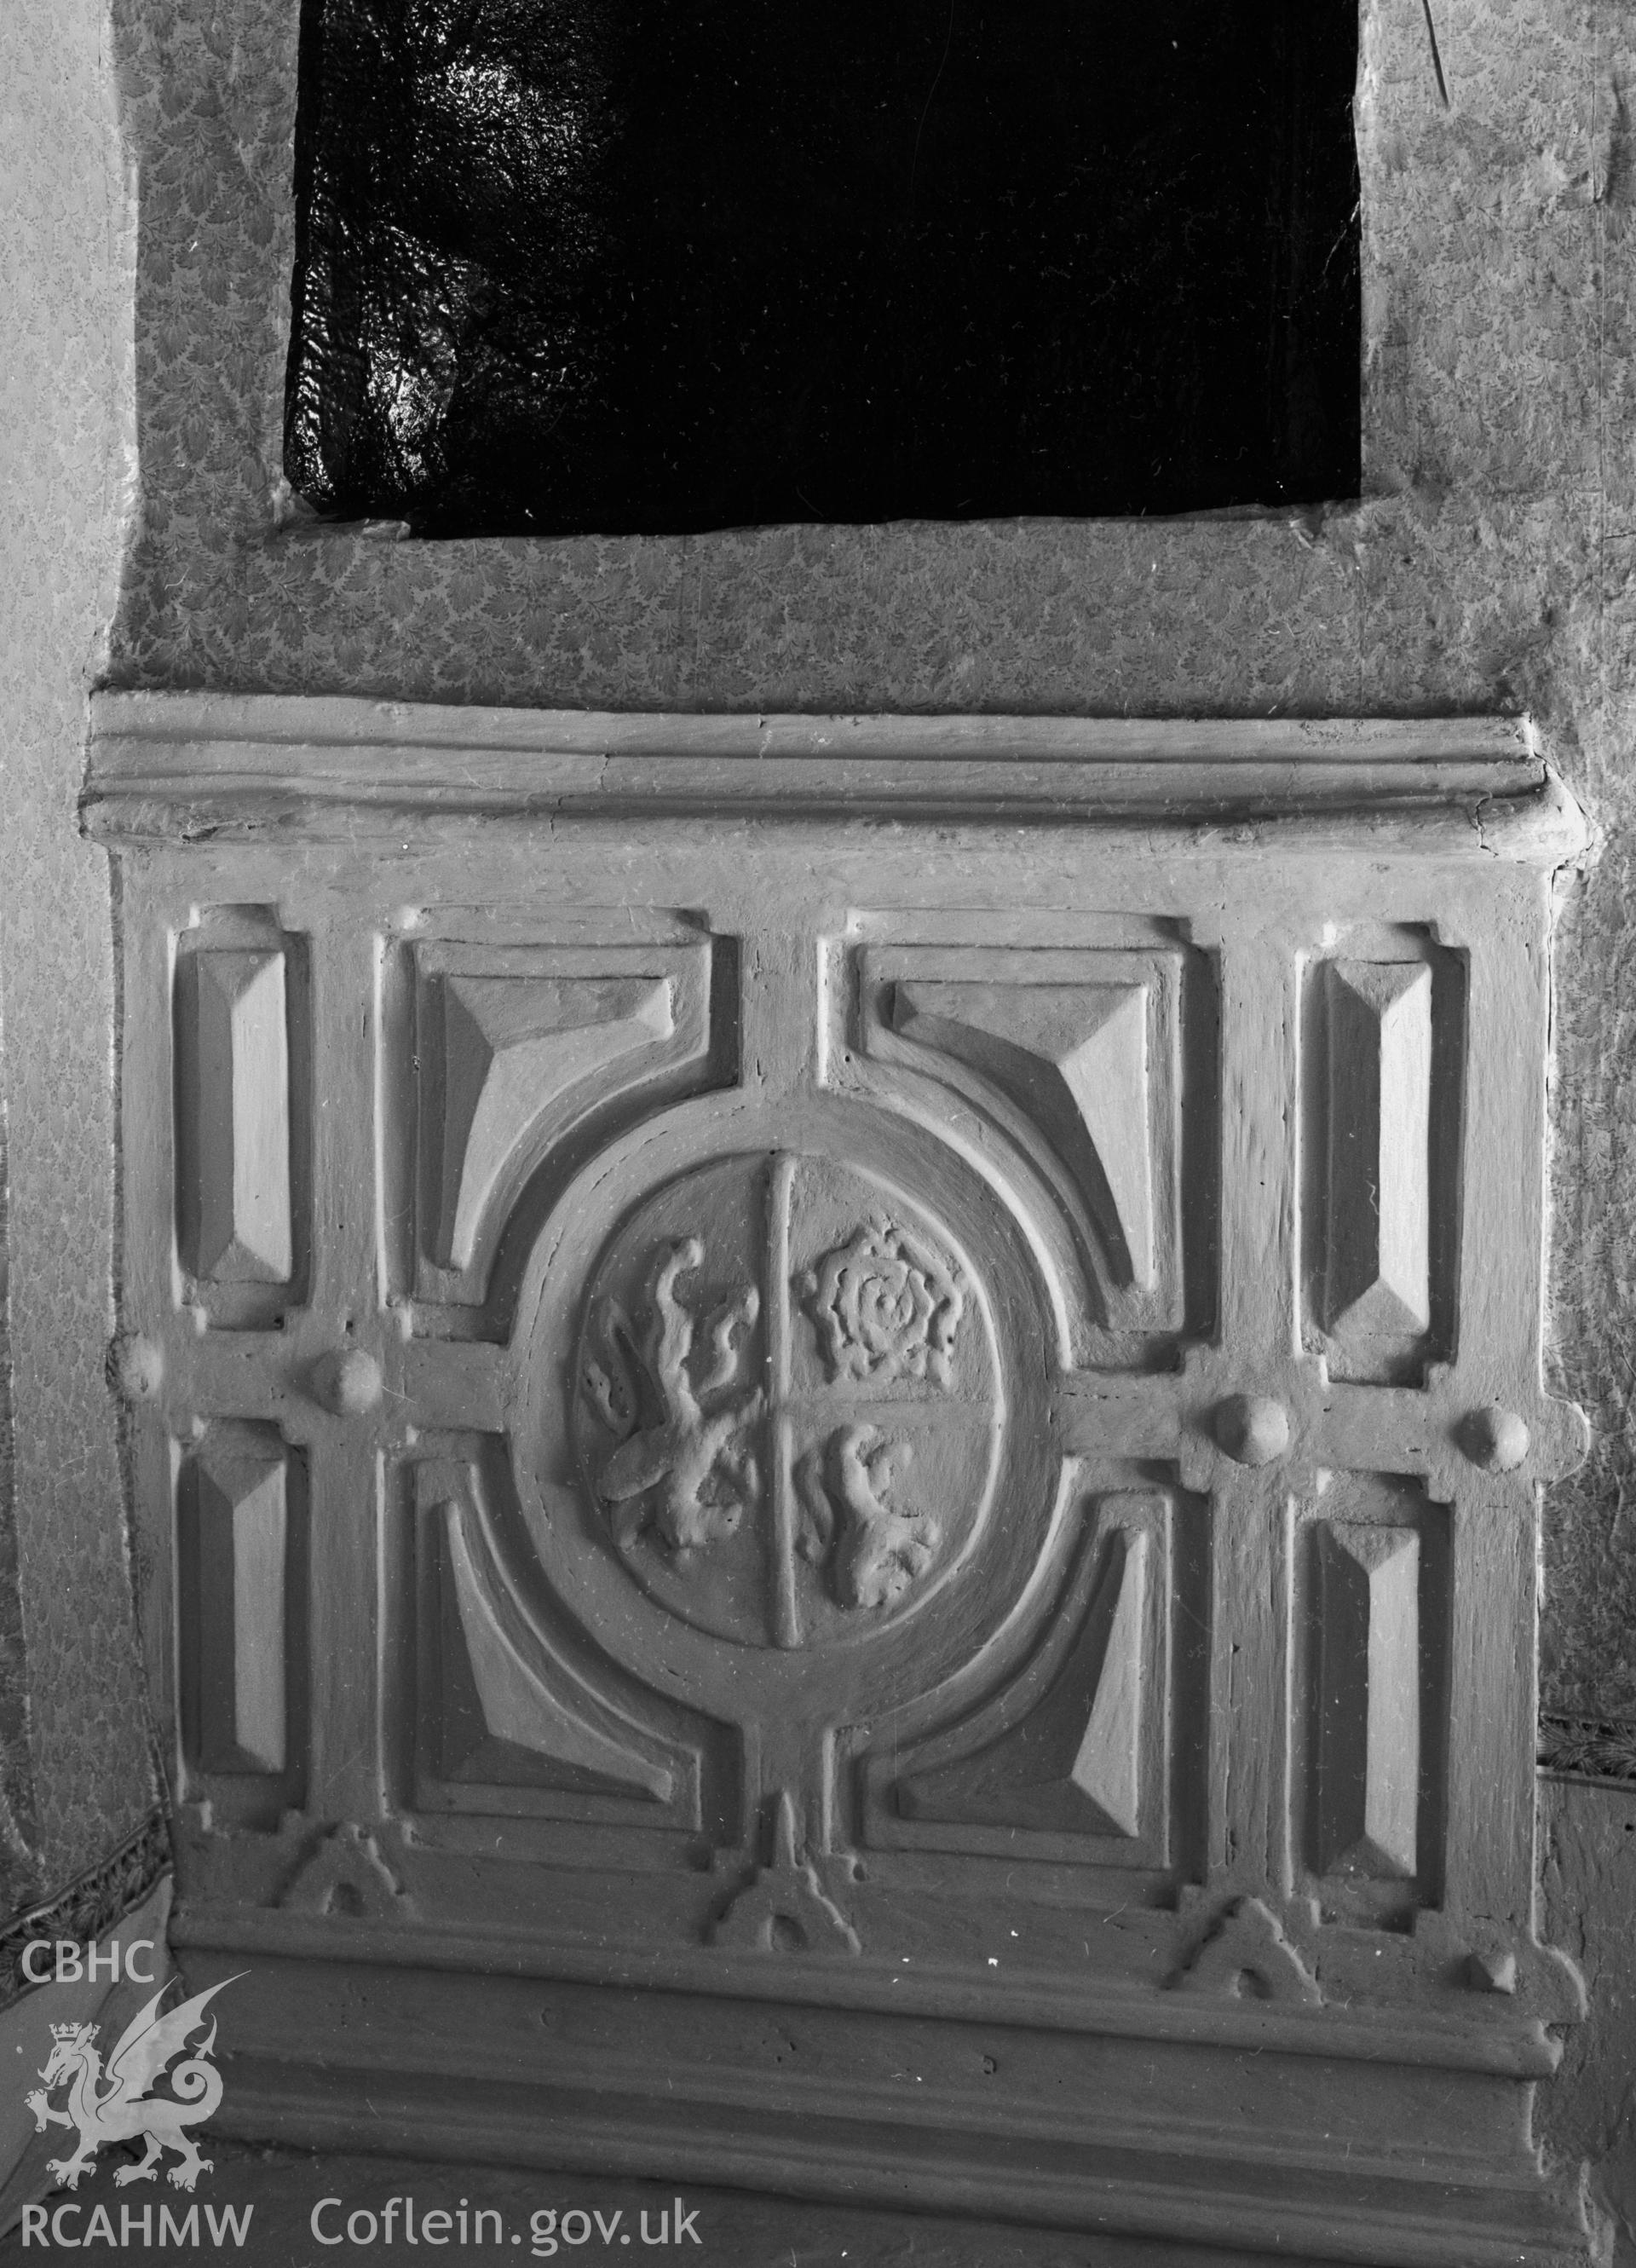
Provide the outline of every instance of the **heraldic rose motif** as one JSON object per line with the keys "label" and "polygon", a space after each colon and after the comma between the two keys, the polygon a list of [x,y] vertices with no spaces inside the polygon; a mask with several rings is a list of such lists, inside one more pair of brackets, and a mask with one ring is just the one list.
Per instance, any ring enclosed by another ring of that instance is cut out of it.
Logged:
{"label": "heraldic rose motif", "polygon": [[823,1342],[832,1378],[846,1376],[889,1382],[906,1376],[949,1387],[955,1336],[965,1306],[965,1279],[928,1243],[877,1212],[847,1245],[828,1253],[803,1278],[801,1291]]}

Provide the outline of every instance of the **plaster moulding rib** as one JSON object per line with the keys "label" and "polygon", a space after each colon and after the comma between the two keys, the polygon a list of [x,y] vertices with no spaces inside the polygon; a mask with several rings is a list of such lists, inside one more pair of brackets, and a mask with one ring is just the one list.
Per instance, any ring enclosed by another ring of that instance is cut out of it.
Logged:
{"label": "plaster moulding rib", "polygon": [[593,817],[665,810],[782,817],[868,815],[1038,823],[1244,825],[1277,820],[1301,831],[1366,816],[1406,847],[1427,823],[1444,838],[1475,828],[1497,857],[1576,856],[1587,840],[1582,817],[1549,770],[1527,720],[1159,720],[983,716],[782,716],[459,708],[326,697],[103,692],[94,696],[92,738],[82,810],[87,830],[104,840],[202,832],[247,839],[341,826],[355,840],[372,813],[408,816]]}

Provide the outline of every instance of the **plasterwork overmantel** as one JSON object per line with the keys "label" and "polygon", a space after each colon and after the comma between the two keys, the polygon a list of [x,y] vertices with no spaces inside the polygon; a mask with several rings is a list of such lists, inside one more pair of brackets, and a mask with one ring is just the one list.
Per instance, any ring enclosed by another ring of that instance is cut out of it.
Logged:
{"label": "plasterwork overmantel", "polygon": [[[653,2080],[723,2105],[690,2170],[775,2181],[784,2120],[818,2120],[836,2181],[869,2182],[845,2125],[866,2110],[918,2199],[1070,2221],[1111,2194],[1118,2226],[1400,2261],[1580,2257],[1577,2206],[1489,2132],[1505,2088],[1552,2069],[1581,1987],[1532,1928],[1535,1579],[1539,1491],[1583,1454],[1583,1421],[1541,1379],[1551,884],[1585,828],[1526,727],[1489,719],[1420,724],[605,716],[128,694],[99,696],[84,815],[125,870],[126,1384],[153,1675],[185,1827],[181,1940],[202,1976],[255,1951],[246,2098],[291,2133],[339,2132],[290,2012],[319,2030],[332,1964],[368,1974],[370,2090],[433,2131],[431,2081],[402,1994],[459,2054],[528,1977],[580,2045],[532,2044],[513,2093],[514,2147],[586,2163],[677,2167]],[[1198,2198],[1155,2198],[1177,2115],[1132,2093],[1134,2055],[1200,2103]],[[913,2022],[936,2045],[915,2118],[869,2074]],[[762,2067],[755,2010],[775,2001],[814,2046],[804,2080]],[[1049,2176],[1024,2185],[987,2141],[997,2105]],[[1302,2076],[1282,2095],[1233,2094],[1248,2049]],[[588,2121],[558,2097],[590,2052],[605,2107]],[[1395,2169],[1409,2144],[1439,2173],[1436,2211]],[[1410,2073],[1451,2075],[1434,2132]],[[1102,2142],[1061,2126],[1061,2087],[1087,2102]],[[751,2106],[771,2124],[762,2154],[731,2139]],[[1294,2160],[1324,2169],[1305,2201],[1288,2191]]]}

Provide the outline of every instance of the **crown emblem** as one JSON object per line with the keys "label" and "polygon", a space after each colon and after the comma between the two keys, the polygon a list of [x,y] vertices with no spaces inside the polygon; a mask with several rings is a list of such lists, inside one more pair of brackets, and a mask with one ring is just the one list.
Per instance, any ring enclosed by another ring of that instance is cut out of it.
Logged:
{"label": "crown emblem", "polygon": [[84,2027],[71,2022],[62,2024],[53,2024],[50,2029],[54,2038],[60,2041],[72,2040],[83,2033],[86,2038],[94,2038],[98,2029],[96,2026]]}

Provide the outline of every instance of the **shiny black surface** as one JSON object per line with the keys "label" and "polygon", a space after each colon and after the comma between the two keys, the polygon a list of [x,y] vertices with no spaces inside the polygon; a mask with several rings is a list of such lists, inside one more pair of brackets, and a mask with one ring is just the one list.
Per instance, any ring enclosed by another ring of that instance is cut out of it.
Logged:
{"label": "shiny black surface", "polygon": [[1358,238],[1350,103],[1356,58],[1355,9],[1341,0],[306,0],[297,145],[298,240],[287,413],[286,466],[294,485],[327,513],[405,517],[424,534],[677,531],[753,522],[1159,512],[1350,495],[1358,482]]}

